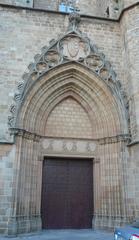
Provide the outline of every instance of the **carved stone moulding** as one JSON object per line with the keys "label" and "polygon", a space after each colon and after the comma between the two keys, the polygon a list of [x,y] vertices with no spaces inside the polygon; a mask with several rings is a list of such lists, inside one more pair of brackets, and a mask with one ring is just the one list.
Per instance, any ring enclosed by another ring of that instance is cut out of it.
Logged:
{"label": "carved stone moulding", "polygon": [[99,55],[95,54],[91,54],[93,55],[89,55],[85,60],[85,64],[94,71],[97,72],[103,67],[104,63],[102,59],[101,59]]}
{"label": "carved stone moulding", "polygon": [[106,83],[118,97],[122,99],[121,86],[118,82],[116,78],[116,74],[113,69],[110,63],[106,59],[105,55],[98,50],[98,49],[90,40],[85,34],[79,31],[77,27],[80,21],[78,14],[73,13],[69,18],[69,27],[65,35],[64,35],[57,40],[53,39],[49,42],[49,47],[45,46],[41,49],[41,54],[37,54],[34,58],[34,63],[29,64],[28,68],[29,72],[28,73],[24,73],[22,81],[18,85],[17,91],[14,97],[14,103],[13,103],[10,111],[11,115],[8,120],[9,127],[12,128],[16,127],[16,119],[18,114],[18,110],[22,103],[22,99],[24,98],[25,94],[29,88],[31,88],[35,81],[39,80],[39,78],[45,74],[51,69],[66,63],[73,61],[77,62],[83,65],[93,72],[98,75],[100,79]]}
{"label": "carved stone moulding", "polygon": [[28,131],[24,129],[12,128],[11,129],[11,135],[22,137],[22,138],[35,141],[35,142],[39,142],[41,138],[41,136],[35,133],[31,132]]}
{"label": "carved stone moulding", "polygon": [[120,135],[107,137],[95,139],[83,139],[61,138],[55,137],[57,138],[51,137],[46,137],[33,132],[28,131],[24,129],[16,128],[11,128],[11,134],[16,136],[20,136],[26,139],[27,139],[39,142],[41,141],[42,149],[43,153],[47,154],[45,155],[57,154],[85,156],[94,156],[97,149],[97,146],[102,145],[116,143],[120,142],[124,142],[128,145],[130,143],[131,139],[129,134],[122,134]]}
{"label": "carved stone moulding", "polygon": [[85,57],[88,56],[90,52],[90,48],[89,41],[87,41],[80,37],[75,34],[71,33],[66,36],[60,41],[59,42],[59,49],[65,60],[69,60],[74,61],[72,60],[79,61],[81,59],[87,58]]}
{"label": "carved stone moulding", "polygon": [[101,139],[98,139],[98,141],[99,145],[112,144],[112,143],[125,142],[127,145],[131,140],[131,138],[129,134],[122,134],[120,135],[108,137],[105,137]]}
{"label": "carved stone moulding", "polygon": [[56,138],[45,138],[41,140],[42,142],[42,150],[44,155],[52,155],[68,156],[87,157],[94,157],[97,146],[97,144],[95,141],[91,140],[70,139]]}

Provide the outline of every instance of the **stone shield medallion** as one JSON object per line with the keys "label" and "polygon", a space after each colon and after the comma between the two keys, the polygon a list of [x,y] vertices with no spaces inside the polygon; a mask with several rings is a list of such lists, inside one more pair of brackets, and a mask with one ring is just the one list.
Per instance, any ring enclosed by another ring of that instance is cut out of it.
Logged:
{"label": "stone shield medallion", "polygon": [[89,44],[79,37],[74,35],[69,35],[71,36],[65,37],[62,41],[61,40],[59,45],[63,56],[67,59],[72,60],[76,60],[74,61],[81,59],[79,58],[84,58],[88,55],[90,51],[90,47]]}
{"label": "stone shield medallion", "polygon": [[79,52],[79,39],[77,38],[70,38],[70,41],[67,42],[67,47],[69,55],[73,58],[77,57],[77,56]]}

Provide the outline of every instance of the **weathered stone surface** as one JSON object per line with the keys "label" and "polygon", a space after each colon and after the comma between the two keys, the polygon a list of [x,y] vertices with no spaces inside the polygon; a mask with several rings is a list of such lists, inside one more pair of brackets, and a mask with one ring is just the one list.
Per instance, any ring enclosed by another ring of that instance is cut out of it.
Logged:
{"label": "weathered stone surface", "polygon": [[33,1],[35,0],[0,0],[0,3],[3,3],[4,4],[17,6],[28,7],[30,8],[31,7],[32,9],[33,5]]}
{"label": "weathered stone surface", "polygon": [[[1,74],[0,83],[0,203],[0,232],[6,234],[13,234],[41,230],[41,216],[40,212],[41,198],[41,180],[42,163],[45,155],[64,154],[69,157],[76,156],[81,157],[85,156],[94,158],[94,211],[93,226],[101,228],[111,228],[128,222],[139,215],[138,195],[139,191],[139,153],[138,149],[139,129],[139,81],[139,72],[138,68],[139,62],[138,36],[139,24],[139,7],[135,6],[124,13],[120,22],[108,21],[85,17],[80,21],[72,15],[70,25],[68,21],[68,16],[56,13],[18,9],[14,8],[0,7],[0,49],[0,70]],[[102,1],[91,1],[89,5],[87,1],[80,1],[81,7],[89,13],[90,5],[94,3],[93,14],[104,16],[104,12],[106,1],[103,2],[104,10],[101,6]],[[26,6],[25,1],[4,2]],[[38,8],[46,2],[40,1],[35,3]],[[51,1],[50,8],[56,8],[56,2]],[[125,7],[135,2],[133,1],[125,1]],[[8,125],[8,116],[10,125],[15,127],[11,132]],[[100,13],[97,12],[99,3]],[[126,145],[130,142],[130,146]]]}
{"label": "weathered stone surface", "polygon": [[75,0],[71,1],[61,0],[34,0],[0,0],[0,3],[9,5],[25,7],[40,9],[44,9],[50,11],[66,11],[68,12],[73,10],[74,8],[82,14],[84,14],[92,16],[97,16],[107,18],[118,19],[120,15],[120,14],[123,9],[131,6],[137,2],[136,0],[89,0],[83,1],[85,0],[78,0],[80,1]]}

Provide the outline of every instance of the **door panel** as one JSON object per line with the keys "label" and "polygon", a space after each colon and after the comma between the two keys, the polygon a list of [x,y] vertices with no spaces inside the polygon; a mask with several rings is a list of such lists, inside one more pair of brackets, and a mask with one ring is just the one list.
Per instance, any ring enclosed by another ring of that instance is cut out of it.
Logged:
{"label": "door panel", "polygon": [[87,160],[61,159],[57,158],[57,159],[52,158],[44,160],[43,169],[42,192],[42,206],[41,210],[42,216],[42,222],[43,228],[50,229],[60,229],[77,228],[75,229],[84,228],[91,228],[92,224],[93,206],[93,165],[91,160]]}

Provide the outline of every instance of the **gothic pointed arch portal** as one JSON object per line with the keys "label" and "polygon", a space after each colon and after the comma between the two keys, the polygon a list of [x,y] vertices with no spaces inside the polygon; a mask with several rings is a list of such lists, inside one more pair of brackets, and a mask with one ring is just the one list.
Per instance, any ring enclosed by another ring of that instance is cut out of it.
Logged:
{"label": "gothic pointed arch portal", "polygon": [[126,160],[125,153],[127,141],[129,140],[128,121],[128,115],[122,90],[110,63],[106,59],[90,41],[87,37],[77,30],[78,17],[71,16],[71,24],[66,35],[62,37],[57,41],[51,41],[49,48],[43,48],[42,54],[35,57],[35,62],[29,66],[29,73],[24,75],[24,82],[19,83],[18,91],[15,95],[16,104],[11,106],[11,115],[9,119],[10,130],[14,133],[17,151],[15,164],[17,169],[15,178],[14,180],[17,184],[13,192],[13,197],[14,201],[11,221],[9,224],[9,231],[16,232],[27,232],[41,229],[41,205],[42,163],[45,156],[61,156],[73,158],[90,158],[94,159],[93,163],[94,201],[94,211],[92,221],[93,226],[100,227],[113,227],[120,224],[128,218],[128,208],[126,204],[126,198],[123,174],[123,167]]}

